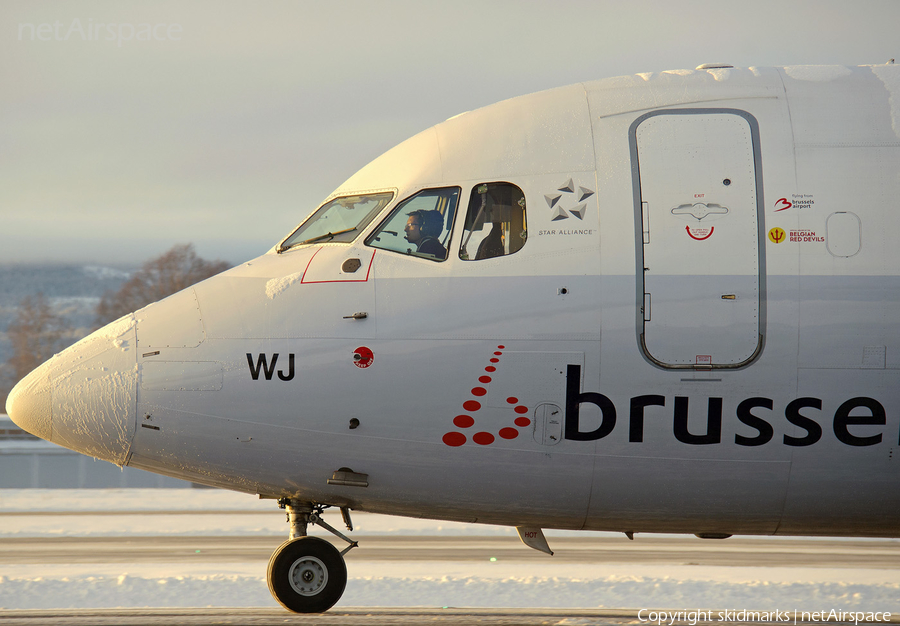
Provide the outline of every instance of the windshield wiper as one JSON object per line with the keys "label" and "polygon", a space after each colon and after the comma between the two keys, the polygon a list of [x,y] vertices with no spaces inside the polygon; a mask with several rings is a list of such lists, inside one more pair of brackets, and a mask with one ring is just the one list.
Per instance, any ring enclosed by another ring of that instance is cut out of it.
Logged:
{"label": "windshield wiper", "polygon": [[331,239],[338,235],[358,230],[356,227],[352,227],[335,232],[330,232],[299,242],[293,243],[286,247],[281,248],[278,252],[282,252],[296,246],[312,243],[328,238]]}

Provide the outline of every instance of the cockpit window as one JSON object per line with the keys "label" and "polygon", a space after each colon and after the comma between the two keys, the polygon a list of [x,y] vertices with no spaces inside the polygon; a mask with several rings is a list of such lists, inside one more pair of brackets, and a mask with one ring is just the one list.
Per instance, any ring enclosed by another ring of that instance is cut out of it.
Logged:
{"label": "cockpit window", "polygon": [[526,202],[523,192],[516,186],[510,183],[496,182],[476,185],[472,190],[469,203],[460,251],[460,258],[464,260],[480,260],[513,254],[524,246],[527,236],[525,213]]}
{"label": "cockpit window", "polygon": [[332,200],[321,207],[278,247],[277,251],[281,252],[300,245],[321,242],[349,242],[354,240],[361,232],[393,198],[393,192],[381,192],[383,193],[365,194],[339,197]]}
{"label": "cockpit window", "polygon": [[458,187],[424,190],[398,204],[392,213],[366,241],[368,246],[439,261],[446,260],[449,242],[460,191]]}

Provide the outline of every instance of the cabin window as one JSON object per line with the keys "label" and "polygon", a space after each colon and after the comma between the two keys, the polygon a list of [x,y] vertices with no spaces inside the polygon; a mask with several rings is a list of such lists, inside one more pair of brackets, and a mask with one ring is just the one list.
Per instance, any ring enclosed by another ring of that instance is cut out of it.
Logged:
{"label": "cabin window", "polygon": [[847,258],[857,255],[861,248],[861,222],[858,216],[851,212],[834,212],[826,220],[826,247],[830,254],[836,257]]}
{"label": "cabin window", "polygon": [[279,253],[304,244],[353,241],[360,233],[381,211],[393,198],[393,192],[383,192],[339,197],[332,200],[323,205],[276,249]]}
{"label": "cabin window", "polygon": [[446,260],[452,227],[460,192],[458,187],[423,190],[398,204],[390,215],[366,241],[366,245],[377,248],[438,261]]}
{"label": "cabin window", "polygon": [[525,213],[525,198],[521,189],[511,183],[497,182],[476,185],[471,193],[460,250],[460,258],[464,260],[481,260],[513,254],[524,246],[527,236]]}

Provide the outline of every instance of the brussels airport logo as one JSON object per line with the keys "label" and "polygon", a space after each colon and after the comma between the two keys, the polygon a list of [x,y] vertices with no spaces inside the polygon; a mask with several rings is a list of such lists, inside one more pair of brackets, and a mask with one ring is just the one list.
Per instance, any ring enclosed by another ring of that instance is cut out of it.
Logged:
{"label": "brussels airport logo", "polygon": [[180,41],[183,29],[180,24],[159,23],[155,24],[145,23],[136,24],[130,23],[114,23],[96,22],[92,17],[84,21],[76,17],[68,25],[58,20],[51,23],[18,23],[18,41],[99,41],[116,42],[117,47],[121,47],[126,41],[151,42]]}
{"label": "brussels airport logo", "polygon": [[789,201],[785,198],[780,198],[775,205],[776,207],[775,212],[783,211],[789,209],[793,206],[793,203]]}

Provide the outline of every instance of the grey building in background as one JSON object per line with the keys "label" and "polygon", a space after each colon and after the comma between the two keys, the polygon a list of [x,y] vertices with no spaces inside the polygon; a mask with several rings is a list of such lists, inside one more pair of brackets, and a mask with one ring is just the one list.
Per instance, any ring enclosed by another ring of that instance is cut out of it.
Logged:
{"label": "grey building in background", "polygon": [[6,415],[0,414],[0,489],[35,488],[191,488],[192,483],[128,467],[120,468],[113,464],[82,455],[38,438],[22,430]]}

